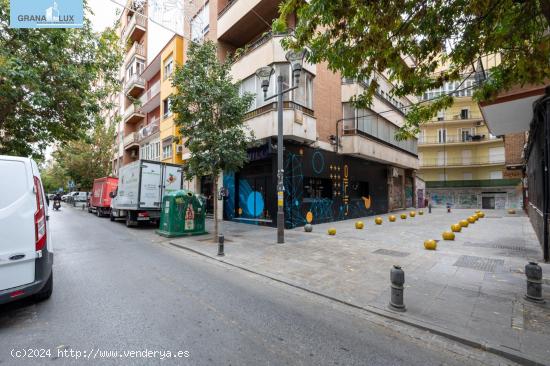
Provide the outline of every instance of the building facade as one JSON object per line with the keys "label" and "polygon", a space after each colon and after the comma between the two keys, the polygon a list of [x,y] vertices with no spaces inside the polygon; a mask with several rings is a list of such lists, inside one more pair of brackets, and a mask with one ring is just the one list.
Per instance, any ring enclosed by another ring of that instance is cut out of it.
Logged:
{"label": "building facade", "polygon": [[[350,99],[365,88],[371,80],[343,80],[339,74],[329,71],[326,64],[313,65],[305,62],[298,88],[284,97],[284,147],[285,225],[289,227],[371,215],[414,206],[416,201],[415,172],[418,167],[416,139],[398,142],[393,135],[404,122],[403,110],[412,101],[393,96],[391,84],[383,74],[374,76],[380,85],[370,110],[358,110],[351,105]],[[254,132],[258,145],[248,150],[249,162],[238,172],[225,172],[219,183],[227,188],[229,194],[223,201],[223,212],[226,219],[263,225],[274,225],[276,216],[277,153],[277,105],[272,101],[265,101],[255,70],[264,66],[271,66],[274,70],[268,94],[273,95],[277,77],[282,76],[285,87],[294,86],[289,65],[280,42],[285,35],[271,33],[271,21],[277,17],[279,1],[264,0],[250,1],[211,0],[197,4],[191,23],[191,35],[194,40],[209,39],[217,43],[219,59],[224,59],[239,49],[239,55],[232,64],[232,77],[239,85],[242,92],[250,92],[257,95],[245,118],[246,125]],[[208,184],[198,184],[201,190]],[[291,18],[289,22],[291,27],[295,20]]]}
{"label": "building facade", "polygon": [[[471,94],[471,88],[459,91],[455,96],[455,102],[451,108],[439,112],[434,119],[422,125],[419,140],[420,169],[418,173],[425,181],[429,198],[433,206],[444,206],[449,204],[457,208],[472,208],[495,209],[522,207],[522,194],[521,177],[508,173],[512,170],[507,169],[507,158],[514,160],[516,156],[512,157],[514,146],[521,150],[522,144],[516,136],[511,136],[506,145],[504,137],[492,135],[487,127],[476,102],[472,101]],[[426,93],[425,98],[430,99],[446,90],[455,90],[453,85],[445,85],[440,91]],[[466,80],[466,84],[472,84],[473,80]]]}

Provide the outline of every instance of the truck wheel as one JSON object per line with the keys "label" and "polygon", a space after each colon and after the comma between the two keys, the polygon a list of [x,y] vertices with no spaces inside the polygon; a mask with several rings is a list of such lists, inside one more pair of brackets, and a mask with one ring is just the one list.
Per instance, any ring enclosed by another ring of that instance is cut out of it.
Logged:
{"label": "truck wheel", "polygon": [[46,300],[50,298],[53,291],[53,271],[52,271],[46,283],[42,289],[32,297],[37,301],[42,301]]}
{"label": "truck wheel", "polygon": [[101,212],[100,208],[96,208],[96,213],[97,217],[101,217],[103,216]]}
{"label": "truck wheel", "polygon": [[110,214],[110,221],[114,221],[113,222],[115,221],[115,216],[114,218],[112,211]]}

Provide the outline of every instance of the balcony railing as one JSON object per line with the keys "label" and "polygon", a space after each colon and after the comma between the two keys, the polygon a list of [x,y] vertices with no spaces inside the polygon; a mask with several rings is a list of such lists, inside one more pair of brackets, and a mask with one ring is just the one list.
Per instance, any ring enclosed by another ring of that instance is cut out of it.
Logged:
{"label": "balcony railing", "polygon": [[145,59],[145,47],[141,44],[137,42],[134,42],[132,46],[128,51],[126,55],[125,63],[129,62],[133,56],[139,56]]}
{"label": "balcony railing", "polygon": [[145,80],[137,74],[134,74],[126,80],[125,87],[125,93],[128,94],[134,87],[138,87],[144,89],[145,87]]}
{"label": "balcony railing", "polygon": [[491,187],[516,186],[521,183],[521,179],[487,179],[483,180],[459,180],[437,181],[426,181],[426,188],[442,188],[446,187],[457,188],[470,188]]}
{"label": "balcony railing", "polygon": [[439,135],[429,136],[420,136],[417,142],[421,145],[432,144],[452,144],[476,142],[495,141],[499,141],[503,140],[495,136],[482,134],[484,135],[469,135],[448,135],[444,137]]}
{"label": "balcony railing", "polygon": [[151,121],[148,125],[140,129],[138,133],[140,141],[148,137],[153,135],[159,131],[160,122],[159,118],[156,118]]}
{"label": "balcony railing", "polygon": [[220,18],[233,4],[237,2],[237,0],[228,0],[226,5],[220,10],[218,14],[218,18]]}
{"label": "balcony railing", "polygon": [[124,115],[123,120],[126,121],[133,115],[136,114],[141,114],[139,110],[139,105],[133,103],[126,109]]}
{"label": "balcony railing", "polygon": [[357,134],[375,138],[384,142],[413,154],[417,155],[417,140],[416,138],[398,141],[395,136],[399,128],[395,125],[387,120],[377,115],[370,115],[346,119],[343,120],[343,135],[355,135]]}
{"label": "balcony railing", "polygon": [[143,15],[139,13],[134,13],[130,21],[123,29],[122,32],[122,39],[127,39],[128,37],[136,26],[139,26],[143,28],[146,28],[147,24],[147,18]]}
{"label": "balcony railing", "polygon": [[505,160],[504,154],[500,155],[501,154],[493,156],[482,156],[467,158],[460,157],[456,158],[454,157],[425,159],[421,159],[420,164],[421,167],[442,167],[459,166],[457,167],[468,166],[491,165],[504,164]]}
{"label": "balcony railing", "polygon": [[[272,102],[265,105],[248,112],[244,116],[244,120],[250,119],[262,114],[278,110],[277,109],[277,102]],[[298,110],[309,116],[314,117],[314,111],[311,109],[303,106],[297,103],[290,101],[283,101],[283,109],[291,109]]]}
{"label": "balcony railing", "polygon": [[452,114],[450,113],[446,113],[445,115],[436,117],[435,118],[430,121],[432,122],[443,122],[450,121],[471,120],[482,120],[483,118],[482,114],[481,113],[469,111],[467,114],[457,113]]}
{"label": "balcony railing", "polygon": [[131,133],[125,136],[123,140],[123,144],[124,148],[126,148],[134,144],[137,144],[139,140],[139,137],[137,133],[135,132],[131,132]]}
{"label": "balcony railing", "polygon": [[274,34],[270,31],[261,35],[260,37],[245,45],[240,53],[235,55],[233,62],[236,62],[242,58],[258,48],[271,40],[275,37],[283,37],[289,34],[285,32],[283,33],[278,33]]}
{"label": "balcony railing", "polygon": [[160,92],[160,80],[159,80],[152,85],[139,99],[141,103],[141,105],[144,105]]}

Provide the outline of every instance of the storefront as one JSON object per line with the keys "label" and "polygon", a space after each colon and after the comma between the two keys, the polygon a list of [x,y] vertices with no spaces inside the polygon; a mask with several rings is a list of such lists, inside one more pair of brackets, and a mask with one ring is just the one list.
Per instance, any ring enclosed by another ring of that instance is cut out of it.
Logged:
{"label": "storefront", "polygon": [[[288,229],[303,225],[309,222],[315,224],[384,213],[388,211],[388,166],[375,162],[339,154],[329,151],[289,143],[285,147],[284,161],[285,211],[285,224]],[[224,219],[234,220],[261,225],[276,226],[276,153],[268,143],[249,151],[249,162],[237,173],[224,173],[224,185],[228,190],[229,195],[224,202]]]}

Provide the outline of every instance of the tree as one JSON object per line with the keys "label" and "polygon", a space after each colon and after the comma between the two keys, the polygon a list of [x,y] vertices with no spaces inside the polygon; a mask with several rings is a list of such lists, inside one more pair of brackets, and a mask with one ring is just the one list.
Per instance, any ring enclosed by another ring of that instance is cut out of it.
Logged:
{"label": "tree", "polygon": [[[62,145],[53,154],[54,160],[53,167],[49,172],[56,174],[55,178],[64,181],[71,180],[82,190],[87,190],[92,188],[93,180],[99,177],[108,176],[111,172],[111,161],[113,153],[113,139],[114,125],[107,127],[101,123],[97,123],[93,130],[88,132],[83,141],[71,141]],[[60,176],[64,176],[64,180]]]}
{"label": "tree", "polygon": [[96,120],[94,116],[101,110],[110,107],[104,103],[106,96],[118,90],[120,84],[117,80],[119,67],[122,61],[122,54],[118,44],[119,40],[114,30],[110,28],[99,34],[93,32],[89,19],[84,19],[84,27],[77,29],[18,29],[9,27],[9,0],[0,0],[0,154],[31,155],[39,159],[46,146],[54,142],[63,142],[80,139],[93,125]]}
{"label": "tree", "polygon": [[[290,14],[297,14],[297,23],[291,37],[286,37],[285,46],[295,49],[309,48],[309,61],[316,63],[326,61],[331,70],[340,72],[344,77],[365,80],[375,73],[386,73],[395,86],[393,92],[396,96],[421,95],[428,90],[438,88],[446,82],[461,80],[463,72],[471,71],[481,57],[493,55],[500,57],[500,64],[490,70],[490,78],[477,87],[474,96],[478,101],[491,99],[500,92],[518,84],[541,83],[550,78],[550,36],[548,29],[550,22],[550,2],[546,0],[397,0],[375,1],[353,0],[284,0],[280,7],[280,16],[273,25],[275,31],[284,31]],[[419,124],[433,117],[440,110],[453,104],[452,95],[444,95],[429,103],[420,103],[407,110],[407,122],[398,137],[406,138],[419,132]],[[375,80],[365,92],[355,100],[357,107],[369,107],[378,84]],[[445,70],[435,73],[444,65],[450,65]]]}
{"label": "tree", "polygon": [[[254,97],[250,94],[239,95],[239,86],[233,83],[230,74],[230,60],[220,63],[217,58],[216,48],[213,42],[209,41],[201,45],[193,43],[189,45],[187,62],[182,66],[177,66],[171,84],[177,89],[171,100],[172,110],[175,114],[175,121],[184,140],[184,146],[188,148],[191,156],[184,164],[184,171],[187,179],[208,175],[212,175],[214,186],[214,201],[218,193],[217,180],[222,171],[235,171],[241,168],[247,160],[247,148],[253,140],[253,134],[246,129],[243,123],[244,117]],[[217,204],[214,202],[214,239],[218,234]]]}

